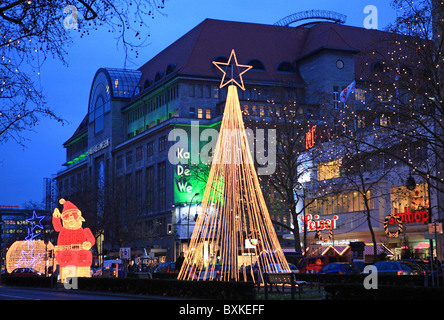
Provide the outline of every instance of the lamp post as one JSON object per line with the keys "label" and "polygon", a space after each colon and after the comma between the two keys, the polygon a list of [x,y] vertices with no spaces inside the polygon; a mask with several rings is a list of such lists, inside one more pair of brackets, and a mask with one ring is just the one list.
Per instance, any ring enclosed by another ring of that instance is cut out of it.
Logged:
{"label": "lamp post", "polygon": [[195,193],[193,197],[191,199],[188,212],[187,227],[187,231],[188,245],[188,249],[189,251],[190,239],[189,229],[190,223],[189,223],[190,221],[190,210],[192,203],[193,199],[201,193]]}

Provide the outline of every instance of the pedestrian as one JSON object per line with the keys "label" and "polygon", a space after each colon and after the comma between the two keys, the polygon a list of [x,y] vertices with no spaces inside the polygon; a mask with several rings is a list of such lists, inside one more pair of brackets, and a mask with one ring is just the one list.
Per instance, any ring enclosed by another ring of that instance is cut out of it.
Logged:
{"label": "pedestrian", "polygon": [[179,257],[177,259],[175,263],[175,270],[176,272],[180,272],[180,270],[183,264],[184,260],[184,252],[181,252]]}

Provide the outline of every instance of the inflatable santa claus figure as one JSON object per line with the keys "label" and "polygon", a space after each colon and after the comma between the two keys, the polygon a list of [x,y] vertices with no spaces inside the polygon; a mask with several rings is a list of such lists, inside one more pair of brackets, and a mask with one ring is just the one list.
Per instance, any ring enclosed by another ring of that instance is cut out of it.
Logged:
{"label": "inflatable santa claus figure", "polygon": [[90,269],[92,262],[92,254],[90,249],[95,243],[95,238],[89,228],[82,228],[82,222],[85,221],[81,214],[81,212],[72,202],[60,198],[59,203],[63,205],[63,210],[61,214],[57,207],[53,213],[52,221],[55,231],[59,233],[57,244],[55,248],[55,258],[60,266],[60,278],[62,282],[67,277],[90,277]]}

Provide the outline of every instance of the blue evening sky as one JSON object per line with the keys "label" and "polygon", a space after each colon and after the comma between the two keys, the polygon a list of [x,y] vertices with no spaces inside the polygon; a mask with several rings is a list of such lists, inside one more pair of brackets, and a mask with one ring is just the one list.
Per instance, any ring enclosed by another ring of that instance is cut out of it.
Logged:
{"label": "blue evening sky", "polygon": [[[40,81],[50,107],[70,123],[63,126],[56,122],[44,118],[33,131],[26,134],[27,139],[25,149],[12,141],[0,146],[0,205],[14,205],[23,206],[24,202],[33,201],[40,202],[43,197],[43,178],[49,177],[64,168],[60,165],[65,162],[65,150],[62,145],[73,133],[86,114],[90,88],[95,72],[101,67],[123,67],[124,59],[123,50],[116,48],[116,41],[107,30],[98,31],[86,37],[80,38],[75,30],[66,30],[74,34],[74,44],[68,48],[67,67],[57,60],[47,60],[41,70]],[[198,24],[207,18],[267,24],[272,24],[289,15],[301,11],[316,9],[335,11],[347,15],[347,25],[362,27],[367,14],[363,12],[366,5],[374,5],[378,10],[378,29],[383,29],[386,25],[394,20],[395,13],[388,0],[217,0],[165,0],[164,16],[158,14],[150,23],[150,45],[140,50],[139,57],[132,67],[136,69]]]}

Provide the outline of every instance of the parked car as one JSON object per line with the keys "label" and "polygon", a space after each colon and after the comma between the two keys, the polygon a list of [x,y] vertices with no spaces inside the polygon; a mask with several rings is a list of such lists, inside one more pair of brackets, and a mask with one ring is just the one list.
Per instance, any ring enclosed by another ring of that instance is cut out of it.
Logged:
{"label": "parked car", "polygon": [[408,261],[381,261],[373,264],[377,269],[378,273],[390,274],[405,275],[423,275],[425,272],[420,266],[415,263]]}
{"label": "parked car", "polygon": [[346,257],[336,256],[320,255],[322,256],[310,256],[302,259],[302,260],[298,267],[299,271],[299,273],[316,273],[326,265],[330,263],[337,262],[346,262]]}
{"label": "parked car", "polygon": [[353,264],[359,269],[361,273],[363,272],[365,267],[370,264],[362,261],[353,261],[352,264]]}
{"label": "parked car", "polygon": [[154,273],[174,273],[175,271],[175,262],[165,262],[160,264],[159,264],[154,271]]}
{"label": "parked car", "polygon": [[117,277],[118,275],[118,271],[119,265],[123,265],[123,264],[122,260],[116,259],[112,259],[114,260],[105,260],[103,263],[103,267],[101,270],[101,275],[105,277]]}
{"label": "parked car", "polygon": [[17,277],[39,277],[43,275],[33,269],[29,268],[16,268],[18,269],[14,269],[11,273],[12,276]]}
{"label": "parked car", "polygon": [[343,262],[336,262],[334,263],[330,263],[324,266],[318,273],[319,274],[358,274],[361,272],[360,271],[357,266],[351,263]]}
{"label": "parked car", "polygon": [[399,261],[405,261],[415,263],[421,267],[424,271],[428,272],[430,268],[430,265],[429,261],[418,259],[403,259]]}
{"label": "parked car", "polygon": [[292,273],[299,273],[299,270],[294,264],[290,263],[288,264]]}

